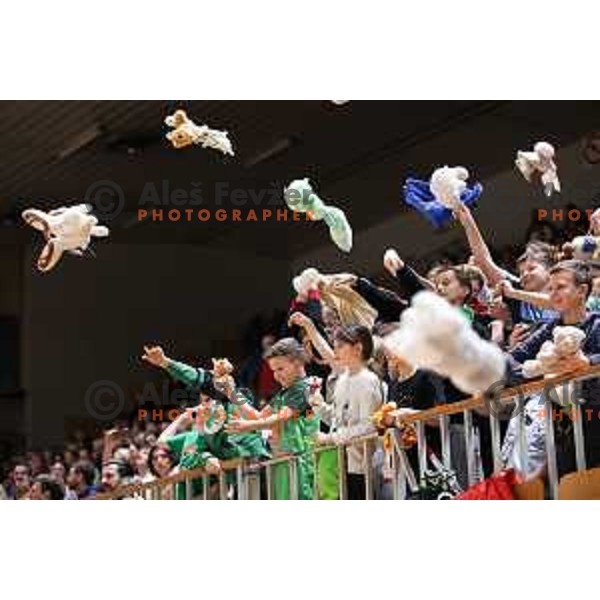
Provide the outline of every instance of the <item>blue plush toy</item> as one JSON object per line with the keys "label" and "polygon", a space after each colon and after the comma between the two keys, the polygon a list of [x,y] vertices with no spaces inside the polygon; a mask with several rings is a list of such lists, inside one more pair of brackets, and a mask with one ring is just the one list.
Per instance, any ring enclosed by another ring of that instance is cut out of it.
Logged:
{"label": "blue plush toy", "polygon": [[[411,178],[407,178],[403,189],[405,202],[416,210],[422,215],[436,228],[441,227],[452,220],[452,211],[443,204],[432,192],[430,186],[430,182]],[[483,188],[480,183],[476,183],[470,187],[467,185],[460,195],[460,201],[470,208],[474,205],[480,196]]]}

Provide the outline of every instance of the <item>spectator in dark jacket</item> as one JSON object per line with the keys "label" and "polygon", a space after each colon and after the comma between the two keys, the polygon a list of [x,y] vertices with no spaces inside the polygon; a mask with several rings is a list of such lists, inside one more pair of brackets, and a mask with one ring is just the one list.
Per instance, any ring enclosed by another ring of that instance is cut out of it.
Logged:
{"label": "spectator in dark jacket", "polygon": [[[526,360],[535,359],[543,343],[553,338],[553,331],[556,326],[567,325],[578,327],[586,334],[582,346],[583,358],[573,358],[565,359],[561,362],[560,371],[566,373],[576,371],[589,366],[600,364],[600,313],[586,313],[586,301],[591,289],[591,273],[589,265],[581,261],[564,261],[554,266],[550,271],[549,291],[552,308],[558,312],[559,316],[550,322],[542,324],[534,333],[510,351],[509,356],[510,374],[513,382],[522,379],[522,365]],[[588,468],[600,465],[600,386],[597,378],[583,382],[580,395],[585,404],[581,412],[585,444],[586,459]],[[557,460],[560,475],[575,470],[574,449],[574,439],[572,433],[572,424],[568,416],[564,415],[554,419]]]}

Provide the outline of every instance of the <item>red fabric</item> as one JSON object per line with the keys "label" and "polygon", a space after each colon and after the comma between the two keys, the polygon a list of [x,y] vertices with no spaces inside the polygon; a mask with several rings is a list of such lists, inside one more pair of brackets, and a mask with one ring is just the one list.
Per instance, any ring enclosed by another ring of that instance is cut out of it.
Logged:
{"label": "red fabric", "polygon": [[477,298],[471,298],[468,304],[473,309],[476,314],[483,316],[488,316],[490,313],[490,309],[488,305],[482,302]]}
{"label": "red fabric", "polygon": [[[302,312],[303,309],[306,304],[306,302],[298,300],[297,298],[293,298],[290,304],[290,312],[294,312],[298,311]],[[308,292],[307,297],[308,300],[320,301],[320,291],[317,289],[313,289]]]}
{"label": "red fabric", "polygon": [[273,372],[266,361],[262,359],[257,381],[257,390],[260,398],[268,399],[274,394],[277,389],[277,383],[274,378]]}
{"label": "red fabric", "polygon": [[505,470],[494,476],[472,486],[462,493],[458,495],[455,499],[460,500],[514,500],[513,487],[518,481],[514,470]]}

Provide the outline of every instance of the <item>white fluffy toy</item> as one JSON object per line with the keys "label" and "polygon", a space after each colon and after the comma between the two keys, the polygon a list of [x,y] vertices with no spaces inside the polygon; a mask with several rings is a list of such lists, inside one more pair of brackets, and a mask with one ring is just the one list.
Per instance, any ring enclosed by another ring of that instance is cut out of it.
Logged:
{"label": "white fluffy toy", "polygon": [[583,358],[584,356],[581,350],[581,345],[585,337],[585,333],[581,330],[572,326],[557,326],[553,331],[553,341],[549,340],[543,343],[535,359],[526,361],[523,365],[523,375],[527,378],[532,378],[544,375],[550,375],[557,371],[562,359],[579,357]]}
{"label": "white fluffy toy", "polygon": [[539,173],[540,177],[546,196],[550,197],[554,192],[561,192],[560,182],[558,176],[557,167],[554,161],[555,154],[555,150],[553,146],[547,142],[542,141],[535,144],[533,151],[528,152],[518,151],[515,164],[526,180],[530,183],[532,177],[535,173]]}
{"label": "white fluffy toy", "polygon": [[228,137],[228,131],[213,130],[206,125],[196,125],[187,115],[184,110],[178,110],[172,115],[165,117],[165,124],[174,129],[166,134],[167,140],[171,142],[174,148],[179,149],[189,146],[193,144],[200,145],[204,148],[209,147],[220,151],[224,154],[234,155],[231,143]]}
{"label": "white fluffy toy", "polygon": [[47,242],[38,259],[37,266],[40,271],[46,272],[52,269],[58,262],[65,251],[80,257],[88,247],[92,237],[105,237],[109,235],[108,227],[98,225],[98,219],[90,214],[91,206],[83,204],[68,207],[63,207],[51,211],[47,213],[37,209],[26,209],[22,214],[23,219],[34,228],[42,232]]}
{"label": "white fluffy toy", "polygon": [[384,338],[384,344],[391,353],[402,358],[416,367],[430,370],[450,379],[456,387],[469,395],[484,392],[493,384],[504,379],[506,367],[505,357],[502,352],[496,345],[481,338],[472,328],[464,314],[441,297],[429,291],[423,291],[414,296],[411,307],[403,312],[399,329]]}
{"label": "white fluffy toy", "polygon": [[445,166],[434,171],[430,179],[430,190],[437,200],[450,210],[454,210],[460,202],[461,194],[466,190],[469,173],[467,169],[461,166],[455,167]]}

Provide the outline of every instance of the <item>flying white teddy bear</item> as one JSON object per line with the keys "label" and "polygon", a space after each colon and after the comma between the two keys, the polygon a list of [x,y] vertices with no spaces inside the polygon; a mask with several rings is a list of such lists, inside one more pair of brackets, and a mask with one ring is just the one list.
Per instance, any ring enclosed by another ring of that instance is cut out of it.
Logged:
{"label": "flying white teddy bear", "polygon": [[90,214],[91,206],[81,204],[68,207],[63,207],[47,212],[36,209],[26,209],[22,214],[23,219],[34,228],[42,232],[47,242],[38,259],[37,266],[40,271],[46,272],[52,269],[58,262],[65,251],[75,255],[81,256],[91,242],[91,237],[108,237],[109,229],[104,226],[98,225],[98,219]]}
{"label": "flying white teddy bear", "polygon": [[467,169],[461,166],[455,167],[444,166],[435,170],[430,179],[430,189],[432,193],[438,201],[451,210],[455,210],[460,202],[461,194],[466,190],[469,173]]}
{"label": "flying white teddy bear", "polygon": [[537,172],[539,172],[542,185],[543,185],[546,196],[550,197],[553,192],[560,192],[561,190],[557,167],[554,161],[555,154],[555,150],[553,146],[547,142],[542,141],[535,144],[533,151],[528,152],[518,151],[515,164],[526,180],[530,182],[533,175]]}
{"label": "flying white teddy bear", "polygon": [[473,329],[464,314],[435,293],[423,290],[414,296],[411,306],[403,312],[399,329],[384,337],[384,344],[391,353],[402,358],[416,367],[430,370],[449,378],[457,388],[469,394],[474,394],[486,391],[490,386],[504,379],[506,363],[503,353],[496,345],[482,339]]}

